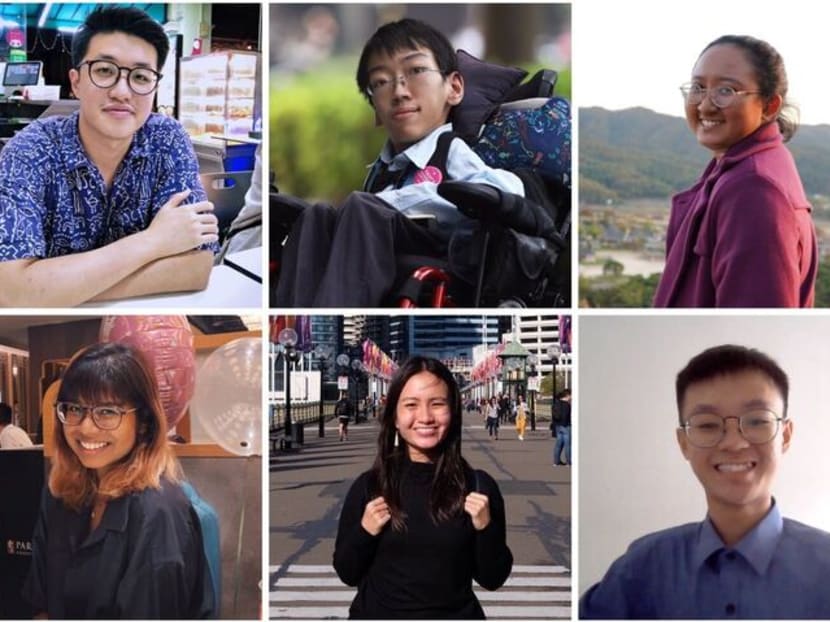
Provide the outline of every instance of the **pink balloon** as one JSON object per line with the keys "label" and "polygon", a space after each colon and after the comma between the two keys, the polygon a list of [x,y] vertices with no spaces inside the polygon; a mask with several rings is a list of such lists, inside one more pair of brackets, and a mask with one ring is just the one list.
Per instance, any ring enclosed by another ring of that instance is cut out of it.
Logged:
{"label": "pink balloon", "polygon": [[102,320],[98,338],[103,342],[122,342],[130,344],[143,354],[155,375],[158,384],[162,406],[168,423],[168,429],[172,429],[183,417],[194,394],[196,373],[194,339],[191,328],[185,316],[106,316]]}

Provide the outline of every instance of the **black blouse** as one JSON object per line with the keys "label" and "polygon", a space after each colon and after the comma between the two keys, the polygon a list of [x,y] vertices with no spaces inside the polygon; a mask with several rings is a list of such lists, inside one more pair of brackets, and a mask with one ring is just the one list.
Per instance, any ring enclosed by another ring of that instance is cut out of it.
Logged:
{"label": "black blouse", "polygon": [[45,488],[33,539],[32,565],[24,589],[24,595],[37,612],[46,612],[49,618],[106,619],[189,619],[215,617],[215,601],[198,518],[189,501],[177,484],[163,481],[161,490],[148,489],[109,501],[98,528],[89,532],[91,507],[75,513]]}
{"label": "black blouse", "polygon": [[388,523],[378,536],[372,536],[359,524],[369,499],[367,472],[360,475],[348,492],[340,517],[334,553],[334,569],[345,584],[359,588],[350,610],[350,619],[484,619],[484,613],[472,589],[473,578],[485,589],[495,590],[504,584],[512,569],[513,557],[506,543],[504,503],[496,482],[482,470],[477,472],[478,490],[489,497],[491,522],[483,531],[476,531],[468,514],[463,513],[445,522],[434,524],[429,513],[429,495],[435,468],[433,464],[409,463],[402,477],[402,508],[405,514],[406,530],[398,533]]}

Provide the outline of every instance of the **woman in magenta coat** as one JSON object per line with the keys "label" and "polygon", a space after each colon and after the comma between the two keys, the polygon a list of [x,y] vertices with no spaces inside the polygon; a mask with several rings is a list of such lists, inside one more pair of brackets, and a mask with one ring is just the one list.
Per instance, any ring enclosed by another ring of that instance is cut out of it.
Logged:
{"label": "woman in magenta coat", "polygon": [[654,298],[655,307],[812,307],[818,263],[816,237],[809,205],[791,153],[784,145],[797,128],[786,99],[788,83],[782,58],[768,43],[751,37],[727,35],[716,39],[705,48],[694,66],[691,82],[682,86],[687,122],[699,143],[711,151],[713,158],[696,184],[673,197],[667,240],[666,265]]}

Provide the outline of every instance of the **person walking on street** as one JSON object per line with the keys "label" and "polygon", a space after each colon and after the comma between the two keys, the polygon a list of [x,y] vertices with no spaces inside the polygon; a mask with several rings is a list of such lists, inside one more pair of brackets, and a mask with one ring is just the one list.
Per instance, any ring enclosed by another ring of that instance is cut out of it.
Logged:
{"label": "person walking on street", "polygon": [[[553,403],[551,428],[552,432],[556,439],[553,454],[553,466],[571,465],[571,393],[569,389],[565,389],[557,395]],[[564,449],[564,462],[560,461]]]}
{"label": "person walking on street", "polygon": [[497,399],[494,395],[486,405],[485,410],[485,420],[488,431],[488,435],[495,440],[498,440],[498,435],[500,415],[499,404]]}
{"label": "person walking on street", "polygon": [[339,440],[342,442],[347,440],[348,436],[348,425],[350,421],[352,408],[351,403],[345,393],[341,393],[340,397],[335,406],[335,415],[338,419],[339,425]]}
{"label": "person walking on street", "polygon": [[524,439],[524,435],[526,427],[527,418],[526,413],[526,408],[523,395],[519,395],[517,399],[515,424],[518,435],[518,440],[523,441]]}
{"label": "person walking on street", "polygon": [[508,407],[507,398],[504,394],[499,393],[496,399],[497,407],[498,420],[499,424],[503,423],[507,421],[507,409]]}

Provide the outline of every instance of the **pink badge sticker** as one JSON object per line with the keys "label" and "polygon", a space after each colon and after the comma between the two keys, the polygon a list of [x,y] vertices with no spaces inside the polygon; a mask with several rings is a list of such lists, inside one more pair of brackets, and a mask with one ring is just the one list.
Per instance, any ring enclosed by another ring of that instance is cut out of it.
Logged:
{"label": "pink badge sticker", "polygon": [[427,166],[425,169],[417,171],[414,176],[414,183],[418,184],[419,183],[428,182],[438,184],[442,181],[443,177],[441,172],[438,168],[431,166]]}

